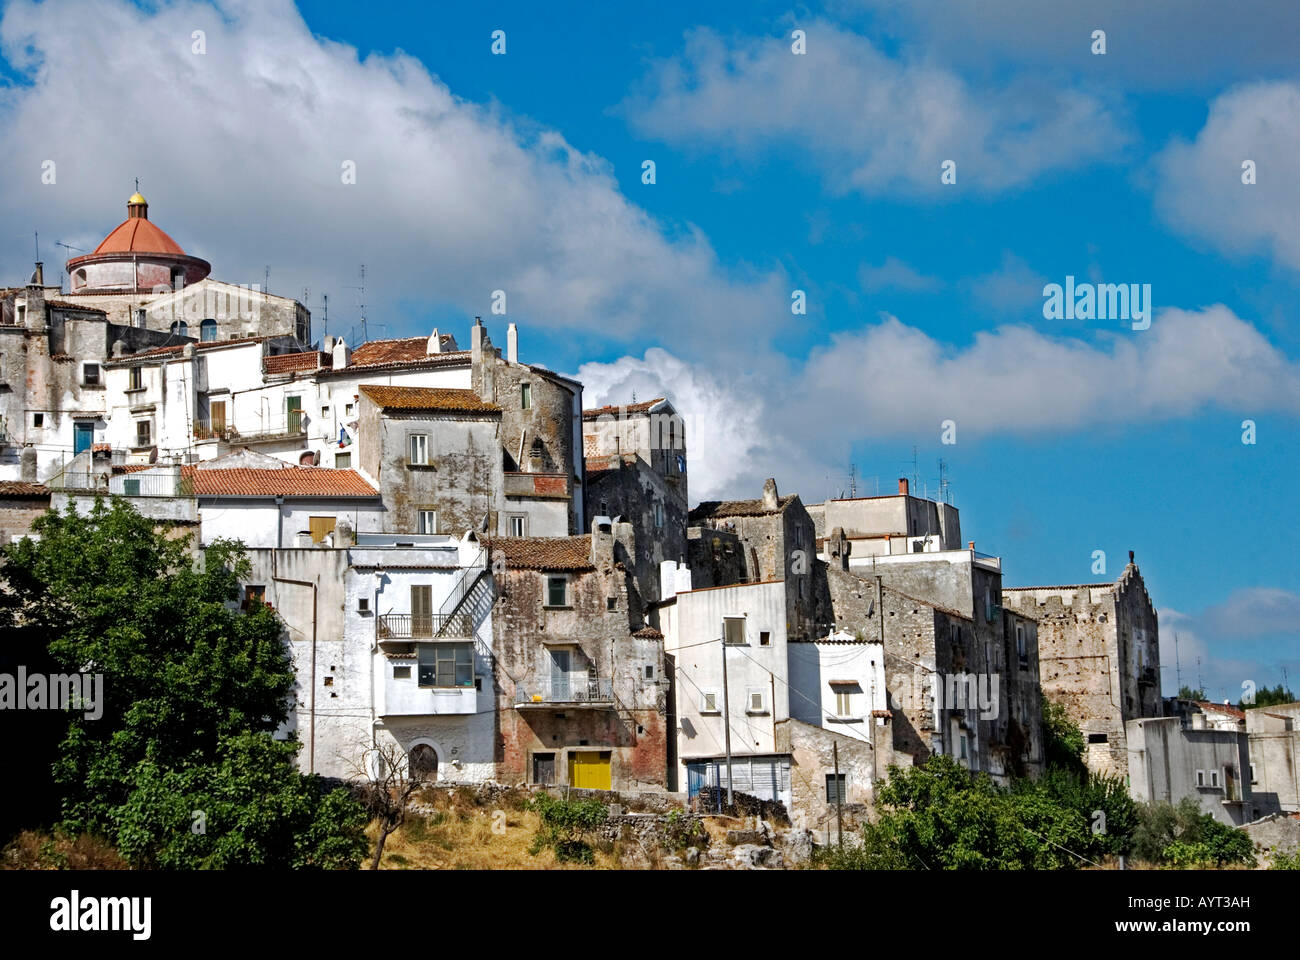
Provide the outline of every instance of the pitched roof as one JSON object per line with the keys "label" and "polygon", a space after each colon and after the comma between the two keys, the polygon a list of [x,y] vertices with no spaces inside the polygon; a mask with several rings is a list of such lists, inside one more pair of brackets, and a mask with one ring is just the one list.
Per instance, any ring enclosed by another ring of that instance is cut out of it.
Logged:
{"label": "pitched roof", "polygon": [[263,369],[266,374],[280,374],[301,371],[309,371],[323,367],[327,368],[332,366],[332,359],[330,355],[320,351],[308,351],[306,352],[279,354],[266,356],[263,360]]}
{"label": "pitched roof", "polygon": [[591,559],[591,535],[548,538],[497,538],[488,541],[489,550],[493,553],[498,551],[503,554],[508,567],[519,569],[550,570],[585,570],[594,568]]}
{"label": "pitched roof", "polygon": [[384,410],[414,410],[500,413],[501,407],[484,401],[473,390],[456,388],[412,387],[362,384],[358,389]]}
{"label": "pitched roof", "polygon": [[[468,358],[468,351],[449,351],[442,353],[428,354],[428,336],[406,338],[377,340],[366,342],[353,349],[349,362],[349,366],[367,366],[421,362],[447,357]],[[452,334],[442,334],[439,341],[445,345],[453,341]]]}
{"label": "pitched roof", "polygon": [[1208,701],[1192,701],[1204,711],[1212,711],[1228,715],[1239,720],[1245,720],[1245,715],[1244,711],[1229,706]]}
{"label": "pitched roof", "polygon": [[192,465],[182,466],[182,476],[192,484],[197,496],[271,497],[276,495],[302,497],[377,497],[379,492],[354,470],[287,465],[280,469],[231,468],[221,469],[197,469]]}
{"label": "pitched roof", "polygon": [[92,306],[79,304],[61,300],[45,300],[47,306],[58,309],[69,310],[106,315],[106,311]]}
{"label": "pitched roof", "polygon": [[781,512],[797,497],[797,493],[779,498],[777,510],[771,510],[765,507],[762,498],[727,501],[703,501],[690,511],[689,520],[693,522],[716,518],[765,516]]}
{"label": "pitched roof", "polygon": [[585,471],[588,477],[601,473],[618,470],[622,464],[634,465],[638,457],[636,453],[628,453],[619,455],[612,454],[608,455],[588,457],[585,458]]}
{"label": "pitched roof", "polygon": [[0,496],[13,497],[45,498],[49,496],[49,489],[44,484],[21,481],[0,481]]}
{"label": "pitched roof", "polygon": [[621,412],[625,414],[649,412],[653,407],[666,402],[666,398],[660,397],[652,400],[619,405],[608,405],[597,408],[584,409],[582,415],[584,420],[593,420],[606,415],[618,416]]}

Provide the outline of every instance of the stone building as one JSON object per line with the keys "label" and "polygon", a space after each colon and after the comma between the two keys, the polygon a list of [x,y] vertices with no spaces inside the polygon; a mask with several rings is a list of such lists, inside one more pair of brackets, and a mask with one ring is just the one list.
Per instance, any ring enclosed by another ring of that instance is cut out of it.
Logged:
{"label": "stone building", "polygon": [[1140,718],[1127,721],[1125,742],[1128,755],[1126,764],[1131,796],[1140,802],[1177,804],[1186,797],[1194,798],[1202,811],[1229,825],[1239,826],[1254,819],[1248,740],[1245,730],[1219,729],[1206,722],[1206,713],[1197,713],[1190,716]]}
{"label": "stone building", "polygon": [[811,637],[815,629],[814,569],[815,561],[815,525],[797,494],[780,497],[774,478],[769,478],[765,483],[762,497],[750,500],[704,501],[689,512],[689,524],[700,529],[693,537],[688,530],[688,543],[692,551],[687,558],[693,570],[699,569],[702,575],[696,582],[701,586],[721,586],[727,584],[708,581],[712,573],[733,568],[726,551],[727,542],[740,549],[747,582],[782,581],[787,594],[785,606],[790,636],[799,640]]}
{"label": "stone building", "polygon": [[1079,726],[1087,742],[1086,758],[1089,769],[1104,776],[1126,776],[1130,754],[1125,740],[1128,721],[1161,716],[1160,677],[1157,615],[1131,551],[1129,562],[1115,583],[1038,587],[1003,588],[1002,595],[1007,606],[1037,619],[1041,678],[1044,695],[1064,706],[1070,718]]}
{"label": "stone building", "polygon": [[[427,534],[496,528],[496,519],[504,507],[502,460],[499,439],[501,409],[466,389],[361,385],[358,413],[358,467],[378,481],[385,506],[384,531]],[[553,533],[566,534],[564,516]]]}
{"label": "stone building", "polygon": [[819,504],[809,505],[807,509],[815,524],[819,548],[831,530],[840,529],[852,546],[851,557],[858,563],[874,555],[958,550],[962,547],[959,512],[951,503],[911,496],[908,479],[900,478],[898,494],[892,495],[831,499]]}
{"label": "stone building", "polygon": [[675,493],[678,500],[685,506],[690,502],[688,496],[685,422],[668,399],[658,398],[652,400],[583,410],[583,447],[586,458],[620,457],[632,454],[646,464],[650,471],[662,479],[667,492]]}
{"label": "stone building", "polygon": [[662,789],[665,783],[667,682],[664,672],[663,635],[645,623],[643,606],[628,568],[633,551],[630,526],[603,524],[588,535],[553,538],[496,538],[488,542],[500,595],[493,618],[500,747],[497,757],[498,780],[621,790]]}
{"label": "stone building", "polygon": [[18,481],[0,481],[0,547],[17,538],[25,536],[30,532],[32,522],[49,509],[51,493],[45,485]]}
{"label": "stone building", "polygon": [[1256,818],[1276,813],[1300,814],[1300,702],[1247,709],[1244,720],[1248,739],[1250,759],[1250,780]]}

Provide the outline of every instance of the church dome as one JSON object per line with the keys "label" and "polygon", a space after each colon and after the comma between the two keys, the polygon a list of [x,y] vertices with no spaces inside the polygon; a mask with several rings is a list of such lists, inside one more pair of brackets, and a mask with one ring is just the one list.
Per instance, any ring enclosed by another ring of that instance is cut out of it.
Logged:
{"label": "church dome", "polygon": [[68,260],[65,267],[72,278],[71,292],[107,292],[140,293],[158,292],[162,288],[176,289],[203,279],[210,273],[210,265],[205,261],[188,255],[172,237],[148,219],[148,202],[138,191],[127,200],[128,218],[105,237],[92,253]]}

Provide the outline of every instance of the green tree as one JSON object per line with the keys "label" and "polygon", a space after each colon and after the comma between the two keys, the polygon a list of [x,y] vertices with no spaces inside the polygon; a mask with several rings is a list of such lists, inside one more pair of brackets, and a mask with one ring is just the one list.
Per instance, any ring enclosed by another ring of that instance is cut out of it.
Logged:
{"label": "green tree", "polygon": [[1265,686],[1256,690],[1253,701],[1248,703],[1243,701],[1237,705],[1239,709],[1247,709],[1279,705],[1295,702],[1297,698],[1290,689],[1280,683],[1272,688]]}
{"label": "green tree", "polygon": [[1070,718],[1064,705],[1050,699],[1040,691],[1042,706],[1045,760],[1047,766],[1063,769],[1081,779],[1086,778],[1087,770],[1084,760],[1085,740],[1080,728]]}
{"label": "green tree", "polygon": [[1252,843],[1248,835],[1240,830],[1222,823],[1203,811],[1192,797],[1185,797],[1176,805],[1165,803],[1138,806],[1138,821],[1134,834],[1132,849],[1135,857],[1151,863],[1182,867],[1218,867],[1238,863],[1253,866],[1255,862]]}
{"label": "green tree", "polygon": [[1203,689],[1193,689],[1186,685],[1180,687],[1178,695],[1179,699],[1198,701],[1207,701],[1208,697]]}
{"label": "green tree", "polygon": [[169,537],[119,498],[109,503],[97,499],[88,514],[50,512],[33,523],[40,540],[22,540],[3,548],[5,591],[25,628],[47,639],[49,656],[65,671],[102,674],[101,717],[69,713],[52,775],[62,794],[62,828],[74,833],[87,832],[109,838],[134,865],[179,867],[255,865],[300,866],[354,866],[359,860],[359,807],[342,792],[326,793],[315,779],[301,776],[292,763],[299,744],[274,741],[272,734],[288,718],[294,677],[280,619],[265,605],[242,613],[234,604],[249,566],[241,544],[222,540],[196,557],[188,537]]}
{"label": "green tree", "polygon": [[595,798],[567,800],[554,798],[545,793],[538,793],[530,802],[531,808],[538,814],[541,825],[534,838],[530,853],[535,855],[546,847],[552,848],[560,862],[594,863],[594,854],[587,840],[588,835],[604,823],[608,816],[608,807]]}

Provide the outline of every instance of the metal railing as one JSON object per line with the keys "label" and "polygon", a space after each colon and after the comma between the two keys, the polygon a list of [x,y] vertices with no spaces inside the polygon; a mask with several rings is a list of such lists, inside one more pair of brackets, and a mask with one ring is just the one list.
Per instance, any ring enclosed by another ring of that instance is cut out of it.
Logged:
{"label": "metal railing", "polygon": [[470,614],[463,612],[449,615],[437,614],[422,615],[400,614],[380,614],[378,626],[380,640],[452,638],[473,638],[473,630]]}
{"label": "metal railing", "polygon": [[578,703],[613,703],[612,678],[588,677],[582,674],[545,678],[531,687],[521,685],[516,687],[515,703],[573,704]]}
{"label": "metal railing", "polygon": [[195,440],[219,439],[224,441],[247,443],[307,435],[306,414],[302,411],[292,411],[288,417],[268,419],[259,424],[239,430],[228,421],[194,420],[192,427],[192,433]]}
{"label": "metal railing", "polygon": [[175,473],[150,473],[120,474],[107,476],[85,472],[77,473],[65,473],[50,480],[50,489],[59,492],[110,495],[133,497],[195,497],[193,481]]}

